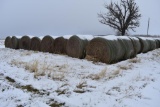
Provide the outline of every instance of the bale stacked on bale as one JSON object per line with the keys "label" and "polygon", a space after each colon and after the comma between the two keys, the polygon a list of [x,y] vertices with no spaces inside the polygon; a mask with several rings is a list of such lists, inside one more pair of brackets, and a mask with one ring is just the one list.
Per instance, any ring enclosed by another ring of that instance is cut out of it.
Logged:
{"label": "bale stacked on bale", "polygon": [[7,48],[11,48],[12,47],[11,38],[9,35],[7,38],[6,36],[5,43],[5,47]]}
{"label": "bale stacked on bale", "polygon": [[130,37],[130,39],[133,45],[134,49],[134,56],[135,56],[141,52],[141,44],[138,38],[134,37]]}
{"label": "bale stacked on bale", "polygon": [[55,39],[53,45],[53,53],[60,54],[66,54],[66,51],[67,39],[64,39],[63,37],[59,37]]}
{"label": "bale stacked on bale", "polygon": [[20,39],[19,44],[19,48],[21,49],[30,50],[30,44],[31,40],[29,36],[24,36]]}
{"label": "bale stacked on bale", "polygon": [[54,40],[51,36],[47,35],[42,39],[41,44],[41,51],[44,52],[48,52],[52,53],[53,51],[52,52]]}
{"label": "bale stacked on bale", "polygon": [[20,41],[17,37],[13,36],[12,35],[11,41],[12,45],[12,49],[19,49],[19,41]]}
{"label": "bale stacked on bale", "polygon": [[31,40],[31,42],[30,49],[34,51],[40,51],[41,45],[41,40],[37,37],[33,37]]}
{"label": "bale stacked on bale", "polygon": [[83,40],[78,37],[79,36],[73,35],[74,36],[70,37],[67,43],[66,49],[67,53],[67,55],[73,57],[83,59],[81,58],[85,58],[86,54],[86,49],[85,51],[88,41],[87,40]]}
{"label": "bale stacked on bale", "polygon": [[145,39],[147,38],[139,37],[138,38],[141,44],[141,52],[144,53],[148,52],[150,48],[150,43]]}
{"label": "bale stacked on bale", "polygon": [[124,56],[123,57],[124,61],[126,59],[132,58],[136,56],[135,50],[131,40],[127,37],[122,37],[118,38],[118,40],[123,48],[125,52]]}
{"label": "bale stacked on bale", "polygon": [[110,40],[106,38],[107,39],[98,37],[93,39],[89,42],[89,43],[87,47],[86,54],[87,54],[86,59],[100,61],[106,63],[114,63],[120,60],[121,60],[125,53],[125,52],[120,44],[117,40]]}

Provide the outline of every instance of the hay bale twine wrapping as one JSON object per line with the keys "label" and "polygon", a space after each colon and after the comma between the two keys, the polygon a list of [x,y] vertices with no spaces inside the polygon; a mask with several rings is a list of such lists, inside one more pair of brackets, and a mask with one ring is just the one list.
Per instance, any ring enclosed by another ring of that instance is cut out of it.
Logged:
{"label": "hay bale twine wrapping", "polygon": [[43,52],[48,52],[52,53],[53,51],[52,52],[53,46],[53,44],[54,40],[51,36],[47,35],[42,39],[41,44],[41,49],[39,49]]}
{"label": "hay bale twine wrapping", "polygon": [[5,38],[5,47],[7,48],[11,48],[12,47],[11,38],[10,36],[9,36]]}
{"label": "hay bale twine wrapping", "polygon": [[89,43],[87,47],[86,54],[87,55],[86,58],[87,59],[95,61],[100,61],[108,64],[110,63],[114,63],[120,60],[121,60],[124,55],[125,51],[123,50],[121,45],[120,44],[118,40],[109,40],[111,39],[97,37],[97,38],[92,39]]}
{"label": "hay bale twine wrapping", "polygon": [[41,45],[41,41],[40,38],[36,37],[33,37],[31,40],[31,44],[30,49],[34,51],[40,51],[41,46],[39,45]]}
{"label": "hay bale twine wrapping", "polygon": [[83,40],[78,37],[79,36],[73,35],[74,36],[70,37],[67,43],[66,49],[67,55],[73,57],[83,59],[81,58],[85,58],[86,53],[86,49],[85,51],[87,45],[86,41],[88,40]]}
{"label": "hay bale twine wrapping", "polygon": [[53,45],[53,53],[60,54],[66,54],[66,51],[67,39],[64,39],[63,37],[59,37],[55,39]]}
{"label": "hay bale twine wrapping", "polygon": [[12,35],[11,41],[12,45],[12,49],[19,49],[19,41],[20,41],[17,37],[13,36]]}
{"label": "hay bale twine wrapping", "polygon": [[150,48],[150,44],[149,41],[145,40],[147,39],[142,37],[137,37],[139,40],[141,44],[141,52],[144,53],[148,52]]}
{"label": "hay bale twine wrapping", "polygon": [[138,38],[134,37],[129,37],[132,42],[134,49],[134,55],[135,53],[134,57],[135,56],[141,52],[141,44]]}
{"label": "hay bale twine wrapping", "polygon": [[20,39],[19,44],[19,48],[21,49],[30,50],[30,46],[31,40],[29,36],[24,36]]}

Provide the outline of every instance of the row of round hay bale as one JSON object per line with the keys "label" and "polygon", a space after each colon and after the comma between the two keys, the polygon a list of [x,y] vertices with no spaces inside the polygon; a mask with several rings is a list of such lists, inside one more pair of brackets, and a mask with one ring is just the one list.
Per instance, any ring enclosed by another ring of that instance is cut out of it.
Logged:
{"label": "row of round hay bale", "polygon": [[46,36],[42,39],[41,44],[40,50],[43,52],[48,52],[52,53],[53,51],[52,52],[53,48],[54,39],[50,36],[48,35]]}
{"label": "row of round hay bale", "polygon": [[7,38],[6,36],[5,43],[5,47],[7,48],[11,48],[12,47],[11,38],[9,35]]}
{"label": "row of round hay bale", "polygon": [[122,49],[120,42],[119,44],[118,40],[112,40],[98,37],[93,39],[89,42],[89,43],[87,47],[86,54],[87,54],[86,58],[89,59],[87,58],[92,59],[98,61],[100,61],[106,63],[112,63],[116,62],[121,59],[122,59],[123,55],[124,57],[125,52],[123,48]]}
{"label": "row of round hay bale", "polygon": [[73,35],[74,36],[70,37],[67,43],[66,49],[67,55],[73,57],[83,59],[81,58],[85,58],[86,54],[86,47],[88,43],[88,41],[87,40],[83,40],[78,37],[79,36]]}
{"label": "row of round hay bale", "polygon": [[31,40],[30,49],[34,51],[40,51],[41,47],[41,42],[40,38],[36,37],[33,37]]}
{"label": "row of round hay bale", "polygon": [[136,56],[136,51],[135,50],[132,42],[130,38],[129,40],[129,37],[121,37],[119,38],[118,39],[119,43],[120,43],[122,48],[125,52],[125,53],[122,59],[125,59],[123,60],[127,59],[132,58]]}
{"label": "row of round hay bale", "polygon": [[75,35],[71,36],[68,40],[63,37],[58,37],[54,40],[51,36],[47,35],[41,40],[40,38],[36,37],[31,38],[28,36],[23,36],[22,38],[18,39],[18,38],[14,36],[10,37],[8,36],[5,40],[5,47],[10,48],[17,49],[21,49],[38,51],[54,53],[61,54],[66,54],[69,56],[82,59],[83,58],[99,61],[106,63],[114,63],[123,60],[135,57],[137,54],[142,52],[144,53],[153,50],[157,48],[160,48],[160,39],[156,39],[140,37],[136,38],[137,37],[112,37],[112,39],[111,39],[107,37],[99,37],[93,38],[89,43],[89,41],[85,39],[81,39],[81,38]]}
{"label": "row of round hay bale", "polygon": [[19,48],[21,49],[30,50],[30,46],[31,40],[29,36],[24,36],[20,39],[19,44]]}
{"label": "row of round hay bale", "polygon": [[52,48],[53,52],[53,53],[60,54],[67,54],[66,49],[67,43],[67,39],[66,39],[62,37],[59,37],[55,39],[53,45],[53,50]]}

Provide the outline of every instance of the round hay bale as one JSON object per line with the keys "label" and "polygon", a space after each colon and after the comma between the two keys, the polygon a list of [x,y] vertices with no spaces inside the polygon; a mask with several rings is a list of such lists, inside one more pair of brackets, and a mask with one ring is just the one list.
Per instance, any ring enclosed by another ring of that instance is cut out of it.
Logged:
{"label": "round hay bale", "polygon": [[160,39],[157,39],[158,44],[157,42],[158,46],[156,47],[160,48]]}
{"label": "round hay bale", "polygon": [[44,52],[48,52],[52,53],[53,51],[52,52],[54,39],[50,36],[48,35],[44,37],[41,42],[41,51]]}
{"label": "round hay bale", "polygon": [[66,40],[64,42],[65,46],[64,50],[64,54],[67,54],[67,48],[66,50],[67,47],[68,39],[65,38],[64,40]]}
{"label": "round hay bale", "polygon": [[7,48],[11,48],[12,47],[11,38],[9,35],[7,38],[6,36],[5,43],[5,47]]}
{"label": "round hay bale", "polygon": [[160,46],[158,39],[155,39],[156,45],[156,49],[159,48],[159,44]]}
{"label": "round hay bale", "polygon": [[63,37],[59,37],[55,39],[53,45],[53,53],[60,54],[66,54],[66,51],[67,39],[64,39]]}
{"label": "round hay bale", "polygon": [[125,52],[122,47],[120,43],[118,42],[120,41],[115,40],[111,40],[98,37],[99,38],[95,38],[90,41],[87,47],[86,54],[87,54],[86,59],[92,60],[95,61],[100,61],[108,64],[110,63],[114,63],[120,60],[121,60],[124,55]]}
{"label": "round hay bale", "polygon": [[156,47],[160,48],[160,40],[160,39],[157,39],[157,42],[159,43],[157,43],[159,46]]}
{"label": "round hay bale", "polygon": [[148,42],[145,38],[139,37],[137,37],[139,40],[141,44],[141,52],[144,53],[148,52],[150,48],[150,45],[149,40]]}
{"label": "round hay bale", "polygon": [[149,51],[156,49],[156,41],[152,39],[147,39],[147,40],[149,43]]}
{"label": "round hay bale", "polygon": [[135,53],[134,47],[131,40],[127,37],[120,37],[122,38],[118,38],[118,40],[125,51],[125,53],[123,57],[124,60],[135,57],[136,54]]}
{"label": "round hay bale", "polygon": [[73,57],[83,59],[81,58],[85,58],[86,52],[85,48],[86,50],[86,40],[83,40],[78,37],[79,36],[73,35],[74,36],[70,37],[67,43],[66,49],[67,53],[67,55]]}
{"label": "round hay bale", "polygon": [[30,44],[31,40],[29,36],[24,36],[20,39],[19,44],[19,48],[21,49],[30,50]]}
{"label": "round hay bale", "polygon": [[19,49],[19,39],[17,37],[13,36],[12,35],[11,41],[12,45],[12,49]]}
{"label": "round hay bale", "polygon": [[30,49],[34,51],[40,51],[41,46],[39,45],[41,45],[41,41],[40,38],[36,37],[33,37],[31,40],[31,44]]}
{"label": "round hay bale", "polygon": [[141,44],[138,38],[134,37],[130,37],[130,39],[132,42],[134,49],[134,56],[135,56],[141,52]]}

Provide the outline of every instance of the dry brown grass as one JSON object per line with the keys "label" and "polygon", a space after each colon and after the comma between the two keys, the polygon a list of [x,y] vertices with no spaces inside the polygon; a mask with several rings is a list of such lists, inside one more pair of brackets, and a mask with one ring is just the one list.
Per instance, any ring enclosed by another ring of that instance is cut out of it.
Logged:
{"label": "dry brown grass", "polygon": [[38,72],[38,64],[39,64],[38,60],[34,60],[30,63],[28,63],[25,65],[25,69],[30,71],[31,72]]}
{"label": "dry brown grass", "polygon": [[141,61],[141,59],[139,58],[132,58],[134,59],[129,59],[129,62],[132,63],[140,63]]}
{"label": "dry brown grass", "polygon": [[[53,66],[52,70],[49,71],[48,76],[52,78],[54,80],[63,80],[67,74],[68,69],[67,71],[68,65],[66,64],[62,64],[64,65],[57,65]],[[54,69],[53,70],[53,68],[54,68]]]}
{"label": "dry brown grass", "polygon": [[26,62],[19,60],[15,60],[15,59],[11,61],[10,64],[16,66],[20,68],[23,68],[33,73],[34,73],[34,77],[37,78],[38,76],[42,76],[46,75],[52,79],[54,80],[58,80],[62,81],[61,80],[65,79],[65,77],[67,74],[68,68],[68,64],[57,65],[53,65],[49,63],[44,60],[44,61],[37,60],[37,59],[29,61],[30,62]]}
{"label": "dry brown grass", "polygon": [[20,56],[29,56],[34,52],[30,51],[26,51],[22,53],[21,52]]}
{"label": "dry brown grass", "polygon": [[129,64],[125,65],[118,65],[118,68],[122,70],[127,70],[132,69],[133,65],[134,64]]}
{"label": "dry brown grass", "polygon": [[100,72],[96,74],[92,74],[88,76],[90,78],[94,80],[98,80],[102,79],[106,76],[107,68],[106,66],[105,68],[100,71]]}
{"label": "dry brown grass", "polygon": [[88,90],[84,89],[88,86],[86,81],[82,81],[76,85],[76,89],[72,90],[76,93],[84,93]]}

